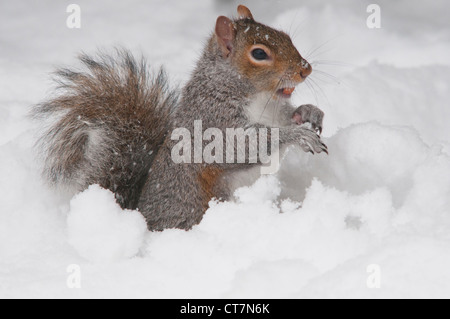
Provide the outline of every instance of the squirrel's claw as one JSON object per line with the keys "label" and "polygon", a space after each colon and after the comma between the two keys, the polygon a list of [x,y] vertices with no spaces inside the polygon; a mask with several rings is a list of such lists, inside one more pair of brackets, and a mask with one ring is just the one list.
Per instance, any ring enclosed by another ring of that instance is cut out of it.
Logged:
{"label": "squirrel's claw", "polygon": [[323,152],[324,152],[328,155],[329,155],[327,147],[323,142],[322,144],[322,148],[321,148]]}
{"label": "squirrel's claw", "polygon": [[315,130],[307,128],[303,128],[300,140],[301,140],[300,145],[305,152],[309,152],[313,154],[324,152],[324,153],[328,154],[328,149],[326,145],[321,141],[320,137]]}
{"label": "squirrel's claw", "polygon": [[319,135],[323,134],[322,133],[322,126],[320,125],[321,126],[316,126],[316,130],[317,130]]}
{"label": "squirrel's claw", "polygon": [[309,104],[304,104],[306,105],[302,105],[295,110],[292,116],[292,121],[299,125],[303,125],[307,123],[310,123],[313,130],[316,131],[320,135],[322,132],[322,127],[324,112],[317,107],[313,105]]}
{"label": "squirrel's claw", "polygon": [[320,125],[318,125],[314,123],[310,124],[312,125],[312,129],[319,135],[321,135],[322,131],[322,126]]}

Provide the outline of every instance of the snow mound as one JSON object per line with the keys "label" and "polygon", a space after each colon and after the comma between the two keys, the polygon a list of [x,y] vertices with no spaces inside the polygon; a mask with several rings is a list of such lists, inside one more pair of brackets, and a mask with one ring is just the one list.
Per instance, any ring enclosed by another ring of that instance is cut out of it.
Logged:
{"label": "snow mound", "polygon": [[92,185],[85,191],[79,194],[72,199],[70,203],[70,211],[67,220],[69,243],[75,248],[79,255],[94,263],[101,262],[112,262],[132,257],[138,253],[143,241],[147,228],[145,220],[141,214],[136,211],[122,210],[115,200],[113,192],[103,189],[97,185]]}
{"label": "snow mound", "polygon": [[[227,285],[232,288],[222,290],[222,296],[267,298],[272,297],[402,297],[424,297],[423,288],[437,296],[446,296],[450,290],[450,276],[443,276],[443,269],[450,266],[450,253],[446,249],[450,232],[450,158],[437,148],[428,147],[413,129],[370,123],[354,125],[340,131],[328,140],[330,156],[313,156],[291,150],[282,166],[283,170],[279,176],[263,176],[253,186],[237,189],[234,200],[220,203],[212,202],[201,224],[185,235],[177,230],[154,236],[147,247],[152,257],[167,264],[176,264],[181,258],[183,267],[189,264],[192,269],[202,269],[201,264],[209,264],[213,269],[201,271],[201,276],[208,274],[216,280],[228,278]],[[367,281],[370,274],[366,270],[373,264],[382,269],[381,290],[368,289]],[[298,202],[280,197],[282,187],[291,182],[291,194],[297,195]],[[423,277],[415,274],[426,272],[425,283]],[[335,286],[328,283],[330,275]],[[344,276],[346,284],[339,283]],[[430,289],[439,283],[439,289]]]}

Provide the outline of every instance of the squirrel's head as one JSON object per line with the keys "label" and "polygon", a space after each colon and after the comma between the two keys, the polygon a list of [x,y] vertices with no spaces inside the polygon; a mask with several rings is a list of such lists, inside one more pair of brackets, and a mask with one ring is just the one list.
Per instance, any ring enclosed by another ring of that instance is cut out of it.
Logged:
{"label": "squirrel's head", "polygon": [[214,38],[219,48],[221,58],[228,61],[237,69],[240,74],[248,79],[258,92],[269,92],[280,97],[289,98],[294,90],[295,86],[303,81],[312,71],[311,65],[302,57],[287,34],[255,21],[251,12],[247,7],[240,5],[238,9],[238,19],[232,20],[224,16],[218,17],[216,24]]}

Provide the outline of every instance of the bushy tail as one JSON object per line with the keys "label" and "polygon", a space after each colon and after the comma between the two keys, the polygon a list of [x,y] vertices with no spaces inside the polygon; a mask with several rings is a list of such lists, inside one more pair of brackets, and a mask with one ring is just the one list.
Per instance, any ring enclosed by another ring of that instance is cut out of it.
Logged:
{"label": "bushy tail", "polygon": [[85,70],[59,69],[56,73],[56,80],[59,85],[56,96],[49,100],[36,106],[33,113],[35,117],[47,120],[52,118],[53,123],[40,139],[39,146],[43,153],[45,161],[44,174],[53,185],[62,185],[75,186],[79,191],[94,183],[114,192],[119,203],[124,208],[135,209],[143,186],[147,178],[151,163],[171,126],[171,115],[177,102],[177,92],[169,90],[165,73],[162,68],[157,76],[149,76],[145,60],[136,61],[128,51],[118,50],[116,55],[100,54],[94,57],[83,54],[80,58]]}

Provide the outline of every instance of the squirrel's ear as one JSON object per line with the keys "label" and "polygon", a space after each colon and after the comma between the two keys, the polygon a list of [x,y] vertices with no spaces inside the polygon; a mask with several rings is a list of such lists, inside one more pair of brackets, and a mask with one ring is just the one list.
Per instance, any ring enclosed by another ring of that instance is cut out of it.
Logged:
{"label": "squirrel's ear", "polygon": [[241,19],[247,18],[253,20],[254,20],[251,11],[247,7],[243,5],[239,5],[237,9],[238,14],[239,18],[243,18]]}
{"label": "squirrel's ear", "polygon": [[217,20],[215,30],[215,35],[216,33],[218,43],[223,53],[224,58],[228,57],[231,53],[233,49],[233,41],[235,37],[235,29],[232,21],[228,18],[224,16],[220,16]]}

